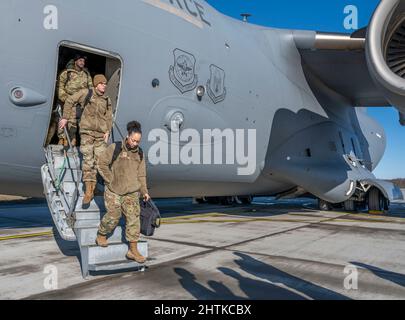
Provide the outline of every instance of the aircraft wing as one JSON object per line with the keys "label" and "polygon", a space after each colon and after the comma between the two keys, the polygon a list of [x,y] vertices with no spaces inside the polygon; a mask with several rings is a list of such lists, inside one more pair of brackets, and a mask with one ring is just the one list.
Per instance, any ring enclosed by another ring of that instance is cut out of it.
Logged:
{"label": "aircraft wing", "polygon": [[365,45],[366,43],[366,29],[362,29],[353,34],[343,34],[323,33],[312,31],[294,31],[293,34],[296,45],[301,55],[304,70],[309,70],[329,87],[351,100],[355,106],[392,106],[375,84],[370,74],[367,64]]}

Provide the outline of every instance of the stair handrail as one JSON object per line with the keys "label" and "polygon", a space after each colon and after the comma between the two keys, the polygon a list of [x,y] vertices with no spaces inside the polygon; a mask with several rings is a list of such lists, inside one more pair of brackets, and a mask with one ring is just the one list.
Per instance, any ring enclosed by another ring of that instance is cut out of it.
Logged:
{"label": "stair handrail", "polygon": [[[67,153],[70,148],[71,151],[72,149],[73,157],[77,170],[78,174],[75,183],[75,189],[74,189],[70,205],[68,205],[68,209],[69,209],[68,215],[71,217],[75,209],[76,204],[78,197],[81,178],[80,161],[73,148],[70,137],[69,137],[66,125],[63,129],[64,129],[64,133],[67,140],[69,149],[68,150],[66,150],[64,146],[64,155],[67,159]],[[59,115],[60,119],[62,119],[63,118],[60,104],[58,104],[57,107],[57,111]],[[75,180],[74,175],[73,173],[72,175],[72,179]]]}

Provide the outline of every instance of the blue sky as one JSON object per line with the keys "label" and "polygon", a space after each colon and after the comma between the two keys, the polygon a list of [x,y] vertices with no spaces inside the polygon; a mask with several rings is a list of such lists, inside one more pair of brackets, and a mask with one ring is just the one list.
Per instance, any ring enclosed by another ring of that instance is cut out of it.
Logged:
{"label": "blue sky", "polygon": [[[319,31],[338,32],[353,32],[344,28],[344,22],[346,15],[343,9],[348,5],[353,5],[357,7],[358,11],[358,22],[359,28],[367,26],[372,15],[380,0],[308,0],[304,1],[300,0],[285,1],[273,0],[208,0],[208,2],[218,10],[227,15],[240,19],[240,14],[247,12],[253,15],[250,19],[251,23],[267,26],[282,28],[315,30]],[[382,124],[386,131],[387,135],[387,151],[382,161],[375,172],[376,176],[384,179],[401,178],[405,178],[405,165],[401,162],[405,160],[405,148],[401,146],[405,138],[405,127],[400,126],[398,120],[398,114],[395,108],[369,108],[368,113],[380,123]]]}

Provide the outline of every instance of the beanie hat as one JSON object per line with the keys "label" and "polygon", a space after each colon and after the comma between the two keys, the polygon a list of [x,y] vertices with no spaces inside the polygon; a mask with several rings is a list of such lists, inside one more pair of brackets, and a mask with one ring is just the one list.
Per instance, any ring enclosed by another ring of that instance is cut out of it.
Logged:
{"label": "beanie hat", "polygon": [[95,76],[93,82],[95,88],[96,86],[97,88],[98,84],[103,83],[107,83],[107,80],[105,76],[100,74]]}

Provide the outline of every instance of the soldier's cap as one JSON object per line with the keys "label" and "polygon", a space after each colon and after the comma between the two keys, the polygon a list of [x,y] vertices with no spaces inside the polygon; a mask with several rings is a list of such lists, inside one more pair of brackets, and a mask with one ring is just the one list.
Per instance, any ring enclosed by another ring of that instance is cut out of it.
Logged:
{"label": "soldier's cap", "polygon": [[80,59],[84,59],[86,61],[88,60],[87,56],[86,56],[83,54],[75,54],[74,59],[74,61],[76,61]]}
{"label": "soldier's cap", "polygon": [[103,83],[107,83],[107,80],[105,76],[101,74],[99,74],[95,76],[93,82],[95,88],[96,86],[97,88],[98,84]]}

